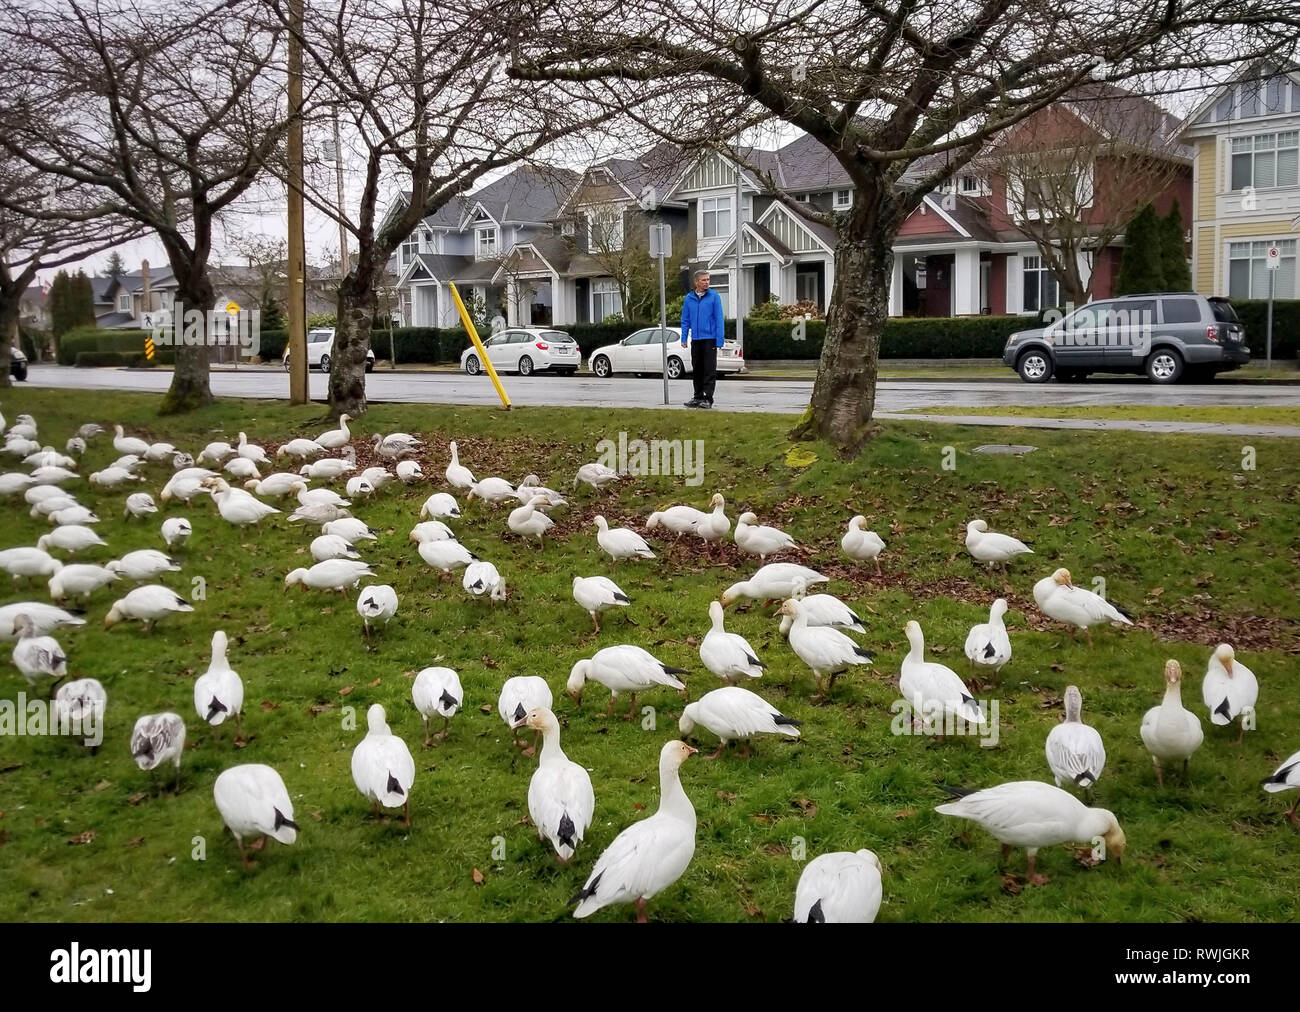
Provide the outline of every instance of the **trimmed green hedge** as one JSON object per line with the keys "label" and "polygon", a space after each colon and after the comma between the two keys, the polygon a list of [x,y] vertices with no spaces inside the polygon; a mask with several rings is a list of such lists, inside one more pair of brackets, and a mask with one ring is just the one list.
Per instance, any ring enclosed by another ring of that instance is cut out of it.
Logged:
{"label": "trimmed green hedge", "polygon": [[[1272,353],[1274,359],[1300,359],[1300,300],[1275,300],[1273,306]],[[1264,359],[1266,354],[1267,300],[1234,300],[1232,304],[1246,332],[1246,339],[1251,351],[1252,358]]]}
{"label": "trimmed green hedge", "polygon": [[[64,334],[58,341],[57,360],[60,365],[130,365],[137,358],[144,362],[144,341],[149,332],[141,330],[103,330],[96,328],[77,328]],[[169,365],[174,363],[174,348],[161,346],[156,348],[154,364]],[[115,353],[121,357],[121,361],[115,361],[105,356],[110,353]],[[80,356],[88,354],[92,356],[83,363]]]}
{"label": "trimmed green hedge", "polygon": [[96,351],[78,353],[75,363],[75,367],[114,367],[151,368],[161,364],[172,364],[160,362],[158,356],[152,361],[145,358],[144,352]]}

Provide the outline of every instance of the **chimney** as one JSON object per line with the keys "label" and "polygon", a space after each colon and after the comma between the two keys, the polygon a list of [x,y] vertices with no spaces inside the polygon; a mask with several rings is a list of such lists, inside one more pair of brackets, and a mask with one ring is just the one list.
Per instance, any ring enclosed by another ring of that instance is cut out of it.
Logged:
{"label": "chimney", "polygon": [[140,313],[143,314],[152,312],[152,304],[149,261],[142,259],[141,268],[141,276]]}

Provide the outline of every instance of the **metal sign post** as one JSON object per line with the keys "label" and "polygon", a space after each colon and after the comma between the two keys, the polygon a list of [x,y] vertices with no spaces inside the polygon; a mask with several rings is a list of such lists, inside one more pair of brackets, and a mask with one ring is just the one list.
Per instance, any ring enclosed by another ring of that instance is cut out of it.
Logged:
{"label": "metal sign post", "polygon": [[658,259],[660,288],[660,340],[662,359],[664,394],[664,404],[669,405],[669,393],[667,355],[665,269],[664,260],[670,253],[672,244],[671,225],[664,223],[658,223],[650,227],[650,256]]}
{"label": "metal sign post", "polygon": [[1280,250],[1277,246],[1273,246],[1268,249],[1267,258],[1267,266],[1269,270],[1269,291],[1267,311],[1266,336],[1266,373],[1271,371],[1271,360],[1273,309],[1276,273],[1280,263]]}

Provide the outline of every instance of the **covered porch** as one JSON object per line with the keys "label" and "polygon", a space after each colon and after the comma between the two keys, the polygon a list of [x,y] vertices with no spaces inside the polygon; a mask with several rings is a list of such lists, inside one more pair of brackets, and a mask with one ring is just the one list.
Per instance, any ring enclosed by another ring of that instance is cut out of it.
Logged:
{"label": "covered porch", "polygon": [[942,317],[978,315],[1000,315],[1007,312],[1007,253],[976,244],[939,246],[900,244],[894,247],[894,260],[890,291],[890,316]]}

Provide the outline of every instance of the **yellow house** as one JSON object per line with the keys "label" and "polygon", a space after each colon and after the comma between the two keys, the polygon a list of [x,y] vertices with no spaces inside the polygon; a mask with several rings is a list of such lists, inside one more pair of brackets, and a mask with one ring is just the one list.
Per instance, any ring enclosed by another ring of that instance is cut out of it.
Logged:
{"label": "yellow house", "polygon": [[[1198,293],[1241,299],[1268,298],[1270,274],[1274,274],[1276,299],[1294,299],[1300,289],[1297,273],[1297,244],[1300,236],[1300,66],[1281,67],[1258,61],[1215,91],[1188,118],[1180,138],[1195,149],[1193,184],[1194,201],[1192,238],[1194,287]],[[1272,246],[1279,251],[1279,267],[1273,272],[1267,265]]]}

